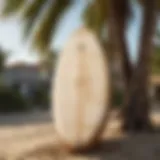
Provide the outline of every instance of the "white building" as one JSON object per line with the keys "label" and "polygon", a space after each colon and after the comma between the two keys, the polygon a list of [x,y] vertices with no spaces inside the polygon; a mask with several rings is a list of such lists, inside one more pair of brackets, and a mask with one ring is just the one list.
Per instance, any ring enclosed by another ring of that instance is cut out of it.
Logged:
{"label": "white building", "polygon": [[1,72],[1,77],[4,84],[8,86],[15,87],[19,88],[22,93],[26,95],[27,95],[32,91],[42,84],[44,82],[49,80],[47,76],[47,79],[44,79],[44,77],[41,72],[41,69],[39,65],[35,65],[24,63],[21,62],[21,63],[12,64],[12,65],[6,67],[2,73]]}

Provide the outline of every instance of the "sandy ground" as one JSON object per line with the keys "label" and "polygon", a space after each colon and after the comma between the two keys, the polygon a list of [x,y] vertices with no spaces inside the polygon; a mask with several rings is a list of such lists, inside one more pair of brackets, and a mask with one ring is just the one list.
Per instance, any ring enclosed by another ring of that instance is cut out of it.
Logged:
{"label": "sandy ground", "polygon": [[[89,151],[85,153],[74,153],[70,154],[66,152],[59,147],[59,142],[55,133],[53,124],[49,113],[45,112],[33,112],[35,113],[9,115],[7,116],[0,116],[0,160],[35,160],[33,159],[42,160],[119,160],[160,160],[160,133],[148,134],[133,135],[128,136],[121,133],[119,129],[120,124],[120,120],[111,119],[109,125],[107,127],[102,139],[102,143],[101,143],[93,150]],[[155,124],[156,125],[160,124],[160,114],[157,112],[152,113],[152,118]]]}

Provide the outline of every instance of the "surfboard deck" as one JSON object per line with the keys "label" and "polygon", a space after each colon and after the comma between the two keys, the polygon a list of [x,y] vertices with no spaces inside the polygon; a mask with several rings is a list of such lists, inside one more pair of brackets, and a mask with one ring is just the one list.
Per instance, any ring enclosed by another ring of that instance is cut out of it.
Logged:
{"label": "surfboard deck", "polygon": [[60,55],[57,66],[53,86],[53,112],[54,118],[55,128],[58,134],[66,145],[70,148],[82,148],[91,145],[95,142],[104,126],[108,107],[109,103],[109,71],[108,71],[106,58],[104,57],[104,53],[95,35],[89,30],[85,28],[81,28],[72,35],[68,41],[64,49]]}

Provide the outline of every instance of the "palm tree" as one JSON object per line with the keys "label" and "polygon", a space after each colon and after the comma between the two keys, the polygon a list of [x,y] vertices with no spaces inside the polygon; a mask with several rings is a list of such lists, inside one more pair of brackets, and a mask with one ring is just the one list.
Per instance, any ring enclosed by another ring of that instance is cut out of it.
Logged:
{"label": "palm tree", "polygon": [[[156,0],[139,0],[144,7],[144,16],[139,54],[139,60],[134,68],[129,60],[129,52],[125,37],[126,27],[131,14],[129,4],[129,0],[123,0],[119,1],[115,0],[93,0],[87,7],[84,13],[84,18],[87,25],[94,30],[105,45],[107,50],[109,47],[109,52],[113,51],[110,55],[110,57],[114,51],[118,51],[121,57],[122,63],[122,68],[124,77],[125,85],[125,90],[126,94],[124,112],[124,128],[131,130],[137,130],[149,128],[150,124],[149,119],[149,112],[148,89],[148,80],[149,70],[148,68],[150,61],[151,50],[153,46],[152,39],[154,33],[156,20]],[[16,0],[6,0],[5,6],[3,11],[3,15],[11,15],[20,11],[21,7],[25,9],[21,12],[25,23],[25,36],[32,35],[33,39],[32,40],[33,47],[44,53],[48,52],[50,49],[50,43],[56,27],[55,25],[59,20],[66,9],[74,1],[68,0],[58,0],[56,1],[52,0],[48,1],[44,0],[35,0],[30,2],[25,0],[18,1]],[[103,36],[106,30],[108,27],[108,38],[105,34],[104,38]]]}
{"label": "palm tree", "polygon": [[[109,24],[109,32],[111,36],[112,41],[111,42],[114,48],[115,48],[120,52],[122,61],[122,67],[124,76],[125,86],[125,94],[126,92],[125,105],[123,115],[124,119],[124,123],[123,128],[129,130],[143,130],[150,129],[151,125],[149,117],[149,107],[150,109],[149,100],[148,90],[149,72],[150,60],[151,60],[150,56],[152,51],[153,45],[153,38],[156,26],[156,15],[157,11],[156,9],[158,5],[155,0],[153,1],[144,0],[140,1],[143,6],[144,10],[144,15],[142,31],[141,40],[139,51],[138,56],[139,54],[139,59],[136,66],[132,66],[131,62],[129,60],[129,51],[126,44],[125,34],[127,25],[127,21],[129,20],[131,14],[129,4],[129,0],[123,0],[119,1],[115,0],[110,0],[108,6],[109,15],[105,14],[108,20]],[[93,21],[90,17],[91,22],[89,23],[99,31],[101,27],[97,27],[97,24],[94,25]],[[90,14],[95,18],[97,13],[96,11],[94,17],[92,11]],[[101,7],[102,13],[106,13],[103,10],[104,7]],[[91,10],[97,11],[93,7]],[[96,5],[90,6],[95,7]],[[98,24],[102,25],[101,23]]]}
{"label": "palm tree", "polygon": [[143,16],[143,23],[140,40],[140,46],[138,55],[139,55],[138,61],[136,65],[133,73],[131,78],[130,79],[130,85],[127,99],[124,114],[124,128],[128,130],[147,130],[152,128],[151,123],[149,117],[150,106],[149,95],[148,90],[149,92],[149,84],[150,66],[151,56],[153,48],[153,37],[155,32],[156,26],[157,11],[156,9],[157,7],[156,0],[151,1],[145,0],[143,2],[143,9],[144,7]]}

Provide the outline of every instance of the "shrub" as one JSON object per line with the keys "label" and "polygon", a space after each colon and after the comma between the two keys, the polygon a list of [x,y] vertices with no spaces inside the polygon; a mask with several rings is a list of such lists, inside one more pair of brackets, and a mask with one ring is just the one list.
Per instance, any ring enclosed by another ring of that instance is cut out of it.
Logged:
{"label": "shrub", "polygon": [[36,90],[35,91],[33,95],[32,100],[33,104],[37,106],[42,109],[48,109],[49,107],[49,89],[48,88],[43,86],[44,87],[40,87]]}
{"label": "shrub", "polygon": [[15,90],[11,88],[5,87],[0,87],[0,112],[4,113],[15,112],[19,112],[26,111],[28,108],[27,102],[26,101],[23,96],[22,96],[18,90]]}

